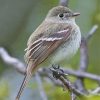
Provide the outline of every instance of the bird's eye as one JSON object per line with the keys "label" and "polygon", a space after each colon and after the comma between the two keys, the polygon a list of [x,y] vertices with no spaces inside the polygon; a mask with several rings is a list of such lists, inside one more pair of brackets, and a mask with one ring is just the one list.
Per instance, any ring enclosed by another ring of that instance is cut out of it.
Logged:
{"label": "bird's eye", "polygon": [[58,15],[60,16],[58,17],[63,18],[64,16],[64,14],[62,13]]}

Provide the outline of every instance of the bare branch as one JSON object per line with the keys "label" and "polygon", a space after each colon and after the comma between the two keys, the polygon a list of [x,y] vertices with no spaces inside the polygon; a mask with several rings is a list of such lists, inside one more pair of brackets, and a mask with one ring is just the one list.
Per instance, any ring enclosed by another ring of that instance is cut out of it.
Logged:
{"label": "bare branch", "polygon": [[17,58],[11,57],[8,53],[4,48],[0,47],[0,56],[5,63],[9,65],[13,66],[13,68],[14,68],[19,72],[22,74],[25,74],[26,70],[24,63],[23,63],[19,60]]}
{"label": "bare branch", "polygon": [[77,96],[87,96],[73,86],[69,80],[64,79],[64,77],[60,77],[59,80],[63,81],[62,82],[66,87],[67,90],[68,88],[70,92],[74,92]]}
{"label": "bare branch", "polygon": [[68,4],[69,0],[59,0],[59,5],[64,6],[68,6]]}
{"label": "bare branch", "polygon": [[98,75],[92,74],[87,72],[81,71],[77,71],[70,69],[64,69],[64,72],[68,74],[73,75],[80,78],[86,78],[97,81],[100,81],[100,76]]}
{"label": "bare branch", "polygon": [[35,74],[35,75],[37,82],[40,93],[42,100],[48,100],[44,90],[43,87],[41,79],[38,73]]}
{"label": "bare branch", "polygon": [[94,25],[90,31],[89,31],[87,35],[86,40],[89,40],[93,35],[98,28],[98,25]]}
{"label": "bare branch", "polygon": [[100,96],[100,87],[97,87],[95,90],[89,91],[89,93],[95,95],[99,94]]}
{"label": "bare branch", "polygon": [[79,70],[82,71],[86,71],[87,70],[88,62],[88,49],[86,39],[83,37],[81,41],[80,50],[80,65]]}
{"label": "bare branch", "polygon": [[46,68],[40,68],[38,71],[40,75],[40,76],[49,78],[53,83],[54,85],[58,86],[63,87],[62,83],[58,80],[54,80],[56,79],[53,77],[51,72],[50,69]]}
{"label": "bare branch", "polygon": [[76,96],[72,91],[71,96],[71,100],[76,100]]}
{"label": "bare branch", "polygon": [[75,95],[80,96],[85,96],[87,95],[83,93],[74,87],[74,86],[68,79],[66,75],[67,74],[63,72],[65,71],[60,68],[58,67],[54,67],[50,68],[50,69],[52,73],[54,78],[60,80],[65,87],[67,91],[67,88],[71,94],[73,92]]}
{"label": "bare branch", "polygon": [[[98,75],[93,74],[86,72],[75,70],[70,69],[66,68],[67,69],[63,68],[62,69],[64,72],[65,73],[69,75],[70,75],[81,78],[86,78],[97,81],[97,82],[100,81],[100,76]],[[44,68],[38,71],[41,76],[50,77],[51,73],[49,69],[48,68]]]}
{"label": "bare branch", "polygon": [[[97,25],[94,25],[90,31],[88,32],[87,37],[82,37],[80,48],[80,65],[78,71],[81,72],[85,72],[87,70],[89,58],[88,57],[88,48],[87,44],[89,43],[87,43],[90,38],[90,36],[91,38],[93,34],[94,34],[98,27]],[[84,78],[81,77],[81,79],[79,76],[75,83],[75,85],[79,90],[80,88],[80,91],[86,92],[86,89],[85,91],[83,80],[84,82]]]}
{"label": "bare branch", "polygon": [[[80,50],[80,63],[78,71],[80,73],[81,72],[85,72],[87,70],[88,64],[88,51],[87,42],[85,38],[83,37],[81,41]],[[78,78],[75,83],[75,85],[79,90],[80,88],[80,91],[86,92],[84,86],[84,82],[83,84],[84,77],[78,77]]]}

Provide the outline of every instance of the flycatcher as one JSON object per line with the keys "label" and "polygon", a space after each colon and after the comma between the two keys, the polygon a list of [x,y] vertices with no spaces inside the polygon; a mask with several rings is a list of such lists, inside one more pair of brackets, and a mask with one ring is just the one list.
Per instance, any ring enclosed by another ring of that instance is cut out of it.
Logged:
{"label": "flycatcher", "polygon": [[81,39],[81,35],[80,30],[78,26],[75,22],[75,17],[81,14],[77,13],[73,13],[69,8],[61,6],[57,6],[57,7],[52,8],[48,13],[46,17],[39,27],[33,32],[29,39],[27,44],[27,48],[25,49],[26,53],[25,56],[25,60],[27,64],[27,67],[25,77],[18,93],[16,100],[20,100],[19,99],[24,88],[25,87],[32,76],[40,66],[40,65],[45,63],[46,62],[50,63],[51,64],[56,64],[61,62],[69,58],[75,54],[78,49],[80,45]]}

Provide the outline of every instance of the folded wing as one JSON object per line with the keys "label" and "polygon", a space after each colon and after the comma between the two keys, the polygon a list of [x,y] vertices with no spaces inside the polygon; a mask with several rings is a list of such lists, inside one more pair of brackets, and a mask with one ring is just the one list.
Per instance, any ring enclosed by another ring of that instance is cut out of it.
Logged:
{"label": "folded wing", "polygon": [[55,33],[49,35],[45,37],[42,37],[35,41],[30,45],[28,47],[26,50],[25,58],[27,63],[31,60],[37,65],[41,63],[53,52],[65,41],[69,39],[71,34],[71,27],[67,27],[65,30],[59,31]]}

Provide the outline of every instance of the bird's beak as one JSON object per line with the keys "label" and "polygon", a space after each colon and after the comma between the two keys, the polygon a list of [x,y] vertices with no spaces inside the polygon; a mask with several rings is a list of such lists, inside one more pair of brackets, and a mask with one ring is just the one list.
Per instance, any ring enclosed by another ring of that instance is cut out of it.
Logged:
{"label": "bird's beak", "polygon": [[72,16],[73,17],[79,16],[81,14],[77,12],[75,13],[73,13]]}

